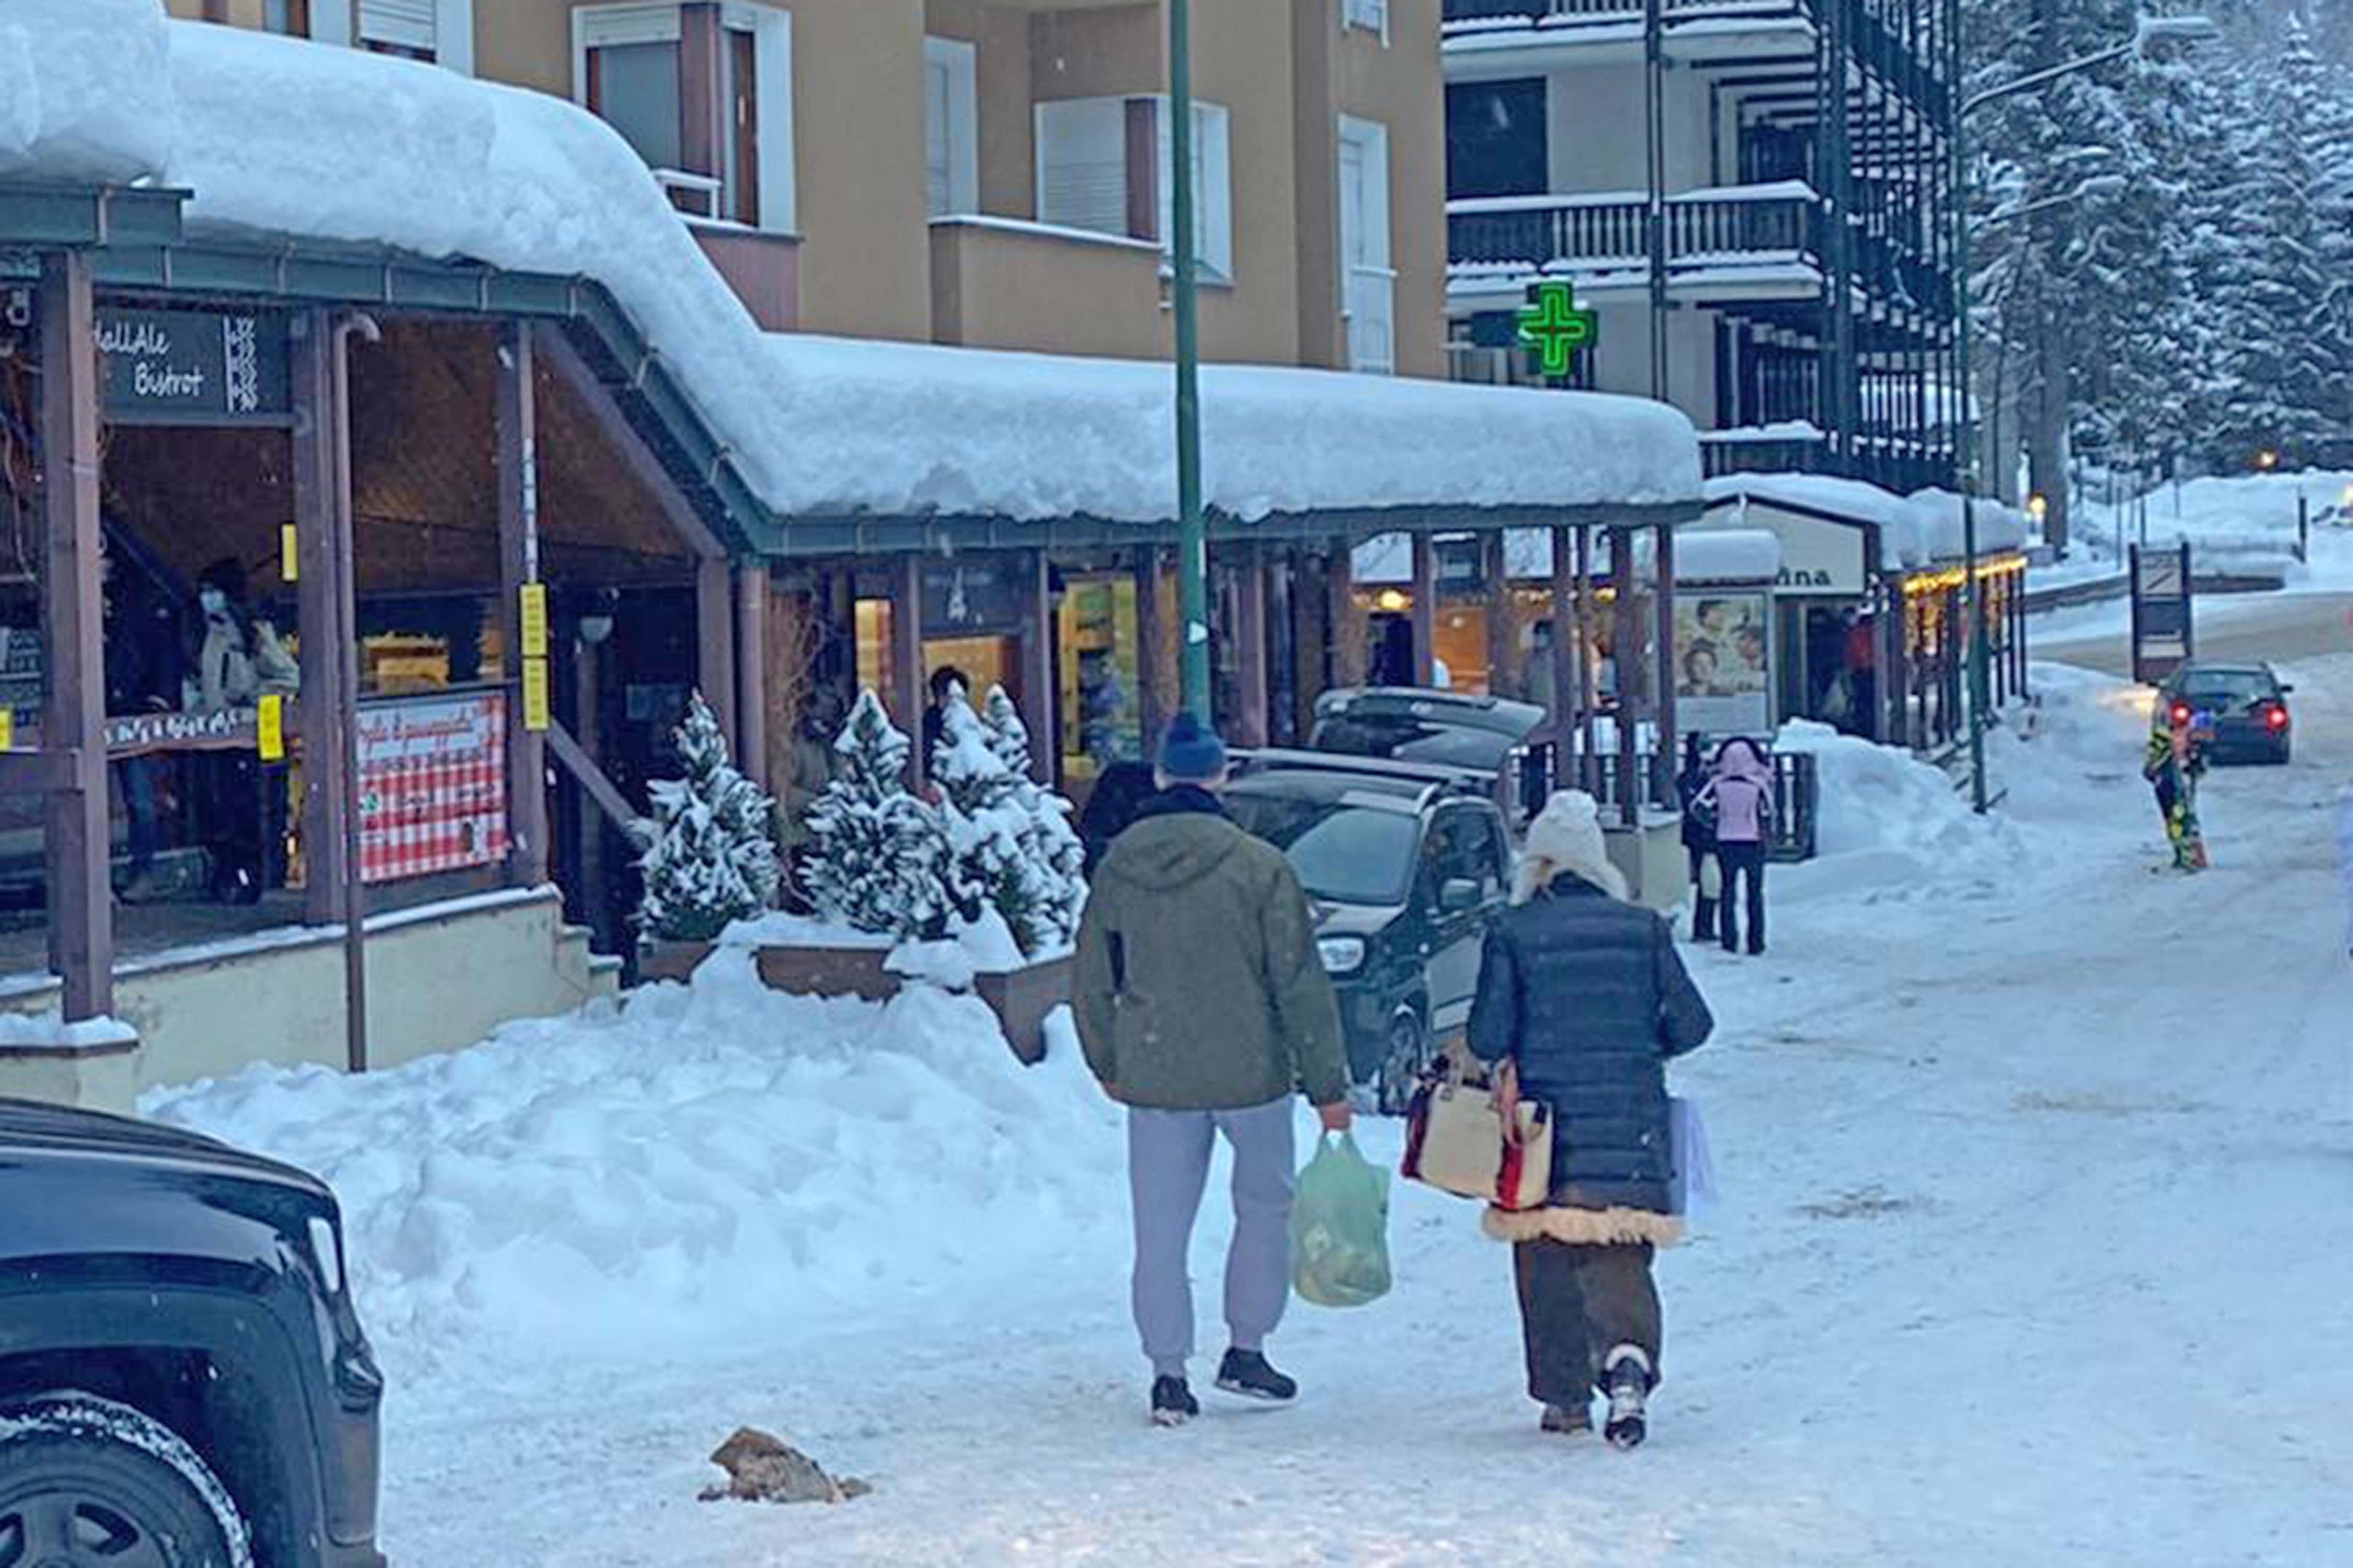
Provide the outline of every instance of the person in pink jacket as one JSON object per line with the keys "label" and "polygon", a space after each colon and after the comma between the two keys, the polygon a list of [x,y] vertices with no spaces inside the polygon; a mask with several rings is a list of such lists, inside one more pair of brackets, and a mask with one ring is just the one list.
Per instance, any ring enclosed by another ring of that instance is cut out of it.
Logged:
{"label": "person in pink jacket", "polygon": [[1701,795],[1702,810],[1713,816],[1722,879],[1718,932],[1725,952],[1738,952],[1741,943],[1741,910],[1745,902],[1747,927],[1746,950],[1752,956],[1764,953],[1766,942],[1764,876],[1772,817],[1772,770],[1760,746],[1746,736],[1736,736],[1723,742],[1716,752],[1710,782]]}

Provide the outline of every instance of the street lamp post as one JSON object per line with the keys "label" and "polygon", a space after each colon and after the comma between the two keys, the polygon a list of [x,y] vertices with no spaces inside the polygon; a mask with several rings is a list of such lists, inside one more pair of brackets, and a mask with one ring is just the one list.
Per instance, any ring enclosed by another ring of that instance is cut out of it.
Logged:
{"label": "street lamp post", "polygon": [[[1968,631],[1968,732],[1973,809],[1982,815],[1989,806],[1984,742],[1989,700],[1989,647],[1979,563],[1976,498],[1982,478],[1969,360],[1968,250],[1966,132],[1968,117],[1990,103],[2048,85],[2059,79],[2144,53],[2154,43],[2199,41],[2217,36],[2215,25],[2205,16],[2141,17],[2130,40],[2013,79],[1964,99],[1956,111],[1949,139],[1957,313],[1957,416],[1962,441],[1960,473],[1964,541],[1964,611]],[[1953,22],[1948,41],[1951,80],[1961,83],[1964,59],[1957,0],[1947,13]],[[2070,195],[1999,215],[2004,221],[2092,195],[2107,182],[2094,179]]]}
{"label": "street lamp post", "polygon": [[1193,141],[1189,0],[1168,0],[1172,236],[1178,515],[1178,542],[1180,708],[1206,724],[1211,721],[1207,532],[1201,491],[1198,324],[1198,272],[1195,234],[1195,191],[1191,175]]}

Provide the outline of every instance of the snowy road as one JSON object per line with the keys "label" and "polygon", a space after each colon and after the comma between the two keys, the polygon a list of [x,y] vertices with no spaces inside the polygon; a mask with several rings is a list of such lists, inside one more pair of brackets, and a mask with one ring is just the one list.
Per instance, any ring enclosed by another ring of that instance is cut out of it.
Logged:
{"label": "snowy road", "polygon": [[[1014,1204],[961,1237],[962,1258],[878,1194],[870,1272],[938,1279],[934,1292],[880,1288],[815,1317],[789,1283],[707,1279],[758,1303],[714,1327],[707,1315],[628,1356],[586,1352],[562,1363],[516,1336],[453,1342],[418,1319],[385,1339],[393,1376],[385,1542],[403,1568],[782,1568],[782,1564],[1232,1564],[1960,1565],[2321,1563],[2353,1552],[2353,968],[2340,949],[2327,803],[2353,763],[2353,656],[2298,666],[2305,745],[2294,768],[2218,773],[2207,798],[2217,869],[2194,882],[2158,873],[2155,818],[2133,767],[2143,712],[2125,689],[2053,672],[2045,732],[2030,743],[1998,737],[2012,821],[1925,820],[1899,843],[1783,874],[1768,961],[1694,960],[1724,1026],[1679,1079],[1707,1103],[1728,1203],[1695,1244],[1662,1262],[1669,1347],[1652,1445],[1632,1456],[1539,1437],[1520,1388],[1507,1261],[1463,1208],[1414,1189],[1398,1194],[1396,1294],[1354,1315],[1299,1309],[1274,1348],[1308,1390],[1293,1410],[1221,1409],[1181,1434],[1149,1430],[1125,1313],[1114,1145],[1089,1122],[1101,1223]],[[705,1454],[740,1421],[779,1429],[878,1492],[837,1510],[697,1505]],[[572,1146],[589,1137],[586,1084],[527,1128]],[[496,1094],[488,1073],[466,1088],[469,1110]],[[657,1106],[628,1132],[660,1137]],[[1221,1237],[1205,1226],[1201,1274]]]}
{"label": "snowy road", "polygon": [[[2198,650],[2201,658],[2221,660],[2290,660],[2353,652],[2353,594],[2320,593],[2206,599],[2197,608]],[[2129,639],[2120,608],[2105,625],[2087,631],[2067,624],[2031,633],[2031,645],[2036,658],[2061,659],[2123,677],[2130,672]]]}

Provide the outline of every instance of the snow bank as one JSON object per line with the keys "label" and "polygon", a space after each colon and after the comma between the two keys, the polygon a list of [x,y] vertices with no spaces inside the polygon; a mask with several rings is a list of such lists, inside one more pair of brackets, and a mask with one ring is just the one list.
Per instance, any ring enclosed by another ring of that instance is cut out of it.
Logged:
{"label": "snow bank", "polygon": [[[1176,498],[1172,374],[1164,364],[762,333],[700,251],[635,153],[604,122],[565,100],[364,52],[324,48],[239,29],[177,23],[168,28],[182,127],[169,161],[169,177],[194,189],[191,222],[398,247],[604,282],[674,366],[754,489],[781,515],[977,513],[1029,521],[1077,514],[1145,523],[1170,516]],[[1211,367],[1203,373],[1205,494],[1209,506],[1247,521],[1279,511],[1437,504],[1555,506],[1696,500],[1701,479],[1695,434],[1681,414],[1648,401],[1263,367]],[[149,113],[149,97],[119,93],[115,118],[127,122]]]}
{"label": "snow bank", "polygon": [[128,183],[156,173],[164,165],[174,134],[170,49],[158,0],[10,0],[0,15],[0,174],[27,174],[49,180]]}
{"label": "snow bank", "polygon": [[1824,860],[1848,856],[1896,857],[1926,873],[1958,858],[2005,857],[2014,847],[2004,823],[1977,816],[1947,774],[1903,750],[1877,745],[1810,721],[1793,721],[1785,725],[1774,743],[1777,751],[1814,755],[1820,782],[1818,849]]}
{"label": "snow bank", "polygon": [[0,1014],[0,1048],[39,1049],[85,1048],[137,1044],[138,1034],[131,1026],[107,1016],[66,1023],[58,1012],[33,1015]]}
{"label": "snow bank", "polygon": [[434,1360],[741,1343],[751,1326],[779,1341],[850,1315],[968,1313],[971,1302],[1059,1275],[1062,1260],[1115,1251],[1125,1221],[1118,1124],[1065,1037],[1043,1068],[1019,1068],[983,1003],[913,986],[887,1005],[786,996],[760,985],[747,949],[722,948],[687,985],[659,984],[565,1019],[517,1023],[476,1047],[356,1079],[317,1068],[254,1067],[233,1078],[148,1095],[142,1111],[293,1162],[327,1178],[342,1199],[361,1310],[395,1354]]}

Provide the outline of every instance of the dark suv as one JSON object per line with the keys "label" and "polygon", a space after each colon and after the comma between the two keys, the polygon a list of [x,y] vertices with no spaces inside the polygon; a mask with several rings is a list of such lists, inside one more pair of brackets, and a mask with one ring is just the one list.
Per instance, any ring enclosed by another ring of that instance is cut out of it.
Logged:
{"label": "dark suv", "polygon": [[375,1545],[382,1378],[354,1312],[344,1268],[337,1204],[314,1177],[184,1131],[79,1110],[0,1099],[0,1564],[56,1568],[384,1568]]}
{"label": "dark suv", "polygon": [[1441,1040],[1464,1027],[1475,990],[1486,923],[1508,894],[1513,855],[1502,814],[1486,793],[1493,781],[1479,773],[1315,753],[1270,751],[1247,754],[1224,799],[1240,826],[1282,848],[1317,909],[1319,952],[1339,995],[1353,1078],[1386,1113],[1403,1110],[1416,1079]]}

